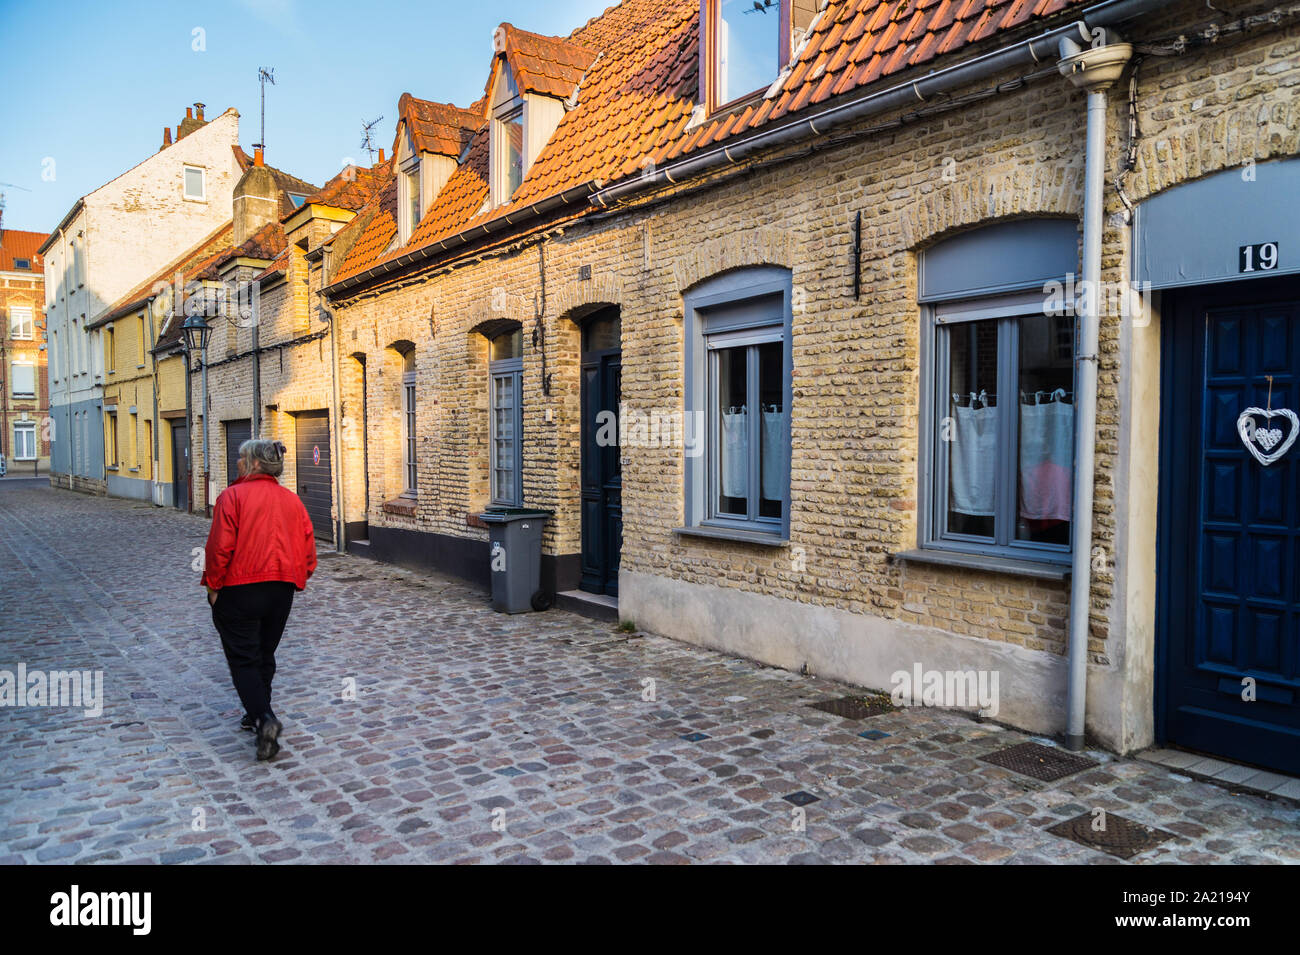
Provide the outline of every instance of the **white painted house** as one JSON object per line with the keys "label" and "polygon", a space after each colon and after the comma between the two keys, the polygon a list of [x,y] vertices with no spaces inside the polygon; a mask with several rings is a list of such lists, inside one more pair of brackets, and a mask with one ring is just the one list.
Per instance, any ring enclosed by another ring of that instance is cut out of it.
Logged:
{"label": "white painted house", "polygon": [[165,127],[160,151],[77,201],[51,233],[43,248],[49,345],[50,414],[52,419],[51,479],[60,486],[100,492],[107,490],[104,451],[103,350],[98,331],[86,327],[123,295],[230,220],[234,187],[251,160],[239,147],[239,113],[232,107],[210,121],[203,116],[203,104],[195,104],[175,131]]}

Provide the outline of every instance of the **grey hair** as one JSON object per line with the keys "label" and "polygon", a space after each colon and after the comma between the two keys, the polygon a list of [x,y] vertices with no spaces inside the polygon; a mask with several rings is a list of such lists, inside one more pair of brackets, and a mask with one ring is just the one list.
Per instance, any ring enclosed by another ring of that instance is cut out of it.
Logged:
{"label": "grey hair", "polygon": [[243,441],[239,448],[239,457],[244,463],[248,473],[256,471],[277,478],[281,476],[284,466],[283,459],[285,448],[281,442],[261,439]]}

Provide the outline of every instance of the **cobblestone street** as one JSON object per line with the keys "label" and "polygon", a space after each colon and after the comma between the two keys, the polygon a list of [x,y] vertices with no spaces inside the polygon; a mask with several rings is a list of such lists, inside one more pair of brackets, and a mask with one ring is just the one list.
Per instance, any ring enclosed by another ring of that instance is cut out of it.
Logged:
{"label": "cobblestone street", "polygon": [[[192,562],[207,533],[204,520],[138,503],[97,499],[8,480],[0,483],[0,618],[3,670],[103,670],[103,714],[53,707],[5,708],[0,715],[0,863],[82,862],[890,862],[1109,863],[1121,860],[1046,831],[1056,823],[1100,808],[1173,835],[1132,861],[1270,863],[1300,861],[1300,812],[1290,802],[1234,793],[1141,761],[1090,752],[1100,765],[1046,784],[979,759],[1029,736],[953,713],[910,709],[853,722],[807,706],[851,689],[556,612],[510,618],[490,612],[485,598],[460,584],[354,558],[328,557],[296,604],[280,651],[275,706],[286,726],[285,749],[273,763],[257,764]],[[344,699],[347,680],[355,679],[357,700]],[[646,680],[654,680],[655,700],[642,700]]]}

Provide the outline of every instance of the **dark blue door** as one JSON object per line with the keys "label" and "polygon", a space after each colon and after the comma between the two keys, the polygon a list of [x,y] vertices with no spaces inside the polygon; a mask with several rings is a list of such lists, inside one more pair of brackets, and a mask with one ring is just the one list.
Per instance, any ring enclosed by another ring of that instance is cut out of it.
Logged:
{"label": "dark blue door", "polygon": [[594,314],[583,325],[581,405],[582,427],[581,450],[581,526],[582,541],[580,590],[617,597],[622,534],[621,511],[621,465],[618,427],[621,387],[621,323],[619,309],[609,308]]}
{"label": "dark blue door", "polygon": [[1161,482],[1158,731],[1169,742],[1288,772],[1300,772],[1300,442],[1271,464],[1262,464],[1248,449],[1238,422],[1248,420],[1247,436],[1259,428],[1278,433],[1253,440],[1261,454],[1279,450],[1295,425],[1286,416],[1242,415],[1250,408],[1300,411],[1300,280],[1283,279],[1237,284],[1176,294],[1172,314],[1165,310]]}

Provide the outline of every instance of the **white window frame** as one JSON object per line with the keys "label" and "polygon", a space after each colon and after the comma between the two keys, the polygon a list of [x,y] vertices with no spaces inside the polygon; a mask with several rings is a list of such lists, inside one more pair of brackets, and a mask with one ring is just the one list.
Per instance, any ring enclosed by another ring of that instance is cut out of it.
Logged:
{"label": "white window frame", "polygon": [[[37,436],[36,422],[16,421],[13,426],[13,461],[33,461],[38,459],[39,451]],[[20,445],[30,442],[29,453],[20,453],[27,448],[20,449]]]}
{"label": "white window frame", "polygon": [[[29,398],[36,398],[39,385],[36,364],[28,361],[16,360],[10,364],[10,381],[9,385],[11,397],[20,399]],[[32,387],[30,391],[19,391],[16,371],[19,368],[29,369],[31,374]]]}
{"label": "white window frame", "polygon": [[[206,171],[203,167],[189,164],[184,164],[182,174],[182,196],[187,201],[206,202]],[[200,191],[198,195],[191,194],[189,186],[189,175],[191,171],[197,172],[199,176]]]}
{"label": "white window frame", "polygon": [[[10,314],[10,339],[15,340],[34,340],[35,334],[35,326],[34,321],[35,309],[30,306],[11,306],[9,310]],[[25,315],[25,320],[21,317]]]}
{"label": "white window frame", "polygon": [[497,83],[497,94],[492,113],[490,152],[491,167],[490,178],[491,205],[495,207],[509,203],[518,188],[510,189],[508,184],[510,146],[506,132],[508,123],[518,120],[521,127],[521,140],[520,145],[521,167],[520,186],[528,173],[527,118],[526,99],[515,85],[508,61],[503,60]]}

